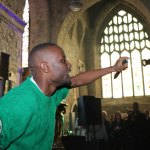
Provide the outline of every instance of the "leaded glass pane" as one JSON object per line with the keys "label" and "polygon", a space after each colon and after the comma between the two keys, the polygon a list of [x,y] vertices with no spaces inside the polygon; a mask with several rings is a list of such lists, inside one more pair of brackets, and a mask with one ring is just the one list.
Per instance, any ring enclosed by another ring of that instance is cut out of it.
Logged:
{"label": "leaded glass pane", "polygon": [[120,25],[119,28],[119,33],[122,33],[123,29],[122,25]]}
{"label": "leaded glass pane", "polygon": [[[143,66],[143,71],[145,75],[144,78],[145,90],[145,94],[148,95],[149,95],[150,91],[150,65],[146,65],[148,66]],[[147,59],[145,60],[150,59],[149,55],[150,57],[150,50],[146,48],[142,51],[142,59]]]}
{"label": "leaded glass pane", "polygon": [[136,32],[133,34],[135,35],[135,39],[139,40],[140,38],[139,39],[139,34],[140,33]]}
{"label": "leaded glass pane", "polygon": [[134,42],[133,40],[130,44],[130,49],[133,50],[135,46],[134,43]]}
{"label": "leaded glass pane", "polygon": [[143,39],[144,37],[144,32],[142,30],[140,33],[140,39]]}
{"label": "leaded glass pane", "polygon": [[143,91],[142,75],[141,70],[141,63],[140,52],[136,50],[135,50],[131,53],[132,63],[133,74],[134,88],[134,92],[135,96],[142,96],[144,94]]}
{"label": "leaded glass pane", "polygon": [[143,26],[139,21],[138,24],[139,30],[143,30]]}
{"label": "leaded glass pane", "polygon": [[148,38],[148,35],[145,31],[145,37]]}
{"label": "leaded glass pane", "polygon": [[128,13],[127,17],[128,15],[128,23],[131,23],[132,22],[132,18],[131,14]]}
{"label": "leaded glass pane", "polygon": [[114,26],[114,32],[117,33],[118,33],[118,27],[116,26]]}
{"label": "leaded glass pane", "polygon": [[112,34],[109,38],[110,43],[112,43],[114,39]]}
{"label": "leaded glass pane", "polygon": [[122,18],[120,17],[118,17],[118,23],[115,24],[122,24]]}
{"label": "leaded glass pane", "polygon": [[117,18],[117,16],[114,16],[113,21],[114,24],[117,24],[118,23]]}
{"label": "leaded glass pane", "polygon": [[123,34],[120,34],[120,42],[124,41],[123,40]]}
{"label": "leaded glass pane", "polygon": [[141,48],[143,49],[145,46],[145,40],[142,40],[140,43]]}
{"label": "leaded glass pane", "polygon": [[109,26],[112,25],[112,19],[109,23]]}
{"label": "leaded glass pane", "polygon": [[106,27],[106,29],[104,31],[105,34],[108,34],[108,27]]}
{"label": "leaded glass pane", "polygon": [[110,35],[113,31],[113,29],[111,25],[109,29],[109,33]]}
{"label": "leaded glass pane", "polygon": [[112,43],[110,46],[110,50],[111,52],[115,50],[114,48],[114,44]]}
{"label": "leaded glass pane", "polygon": [[118,13],[118,15],[123,16],[126,14],[126,11],[122,10],[121,9]]}
{"label": "leaded glass pane", "polygon": [[[103,97],[106,98],[112,97],[112,91],[111,87],[112,87],[110,80],[111,80],[111,74],[109,74],[107,75],[102,77],[102,85],[103,93]],[[101,64],[102,68],[103,68],[107,67],[111,65],[110,62],[110,58],[108,54],[106,53],[105,53],[101,55]]]}
{"label": "leaded glass pane", "polygon": [[123,26],[124,26],[124,31],[127,32],[128,32],[128,27],[125,23]]}
{"label": "leaded glass pane", "polygon": [[[128,69],[126,70],[122,73],[123,87],[123,92],[124,96],[133,96],[133,87],[131,83],[132,83],[132,78],[131,63],[129,58],[128,63]],[[127,51],[123,51],[121,55],[121,56],[125,56],[130,57],[130,53]],[[129,82],[131,84],[128,84]],[[128,80],[128,83],[127,82]]]}
{"label": "leaded glass pane", "polygon": [[101,41],[101,45],[104,41],[104,40],[102,37]]}
{"label": "leaded glass pane", "polygon": [[125,47],[126,50],[130,50],[130,47],[128,42],[126,42],[124,43]]}
{"label": "leaded glass pane", "polygon": [[108,36],[103,37],[105,38],[105,42],[108,43],[109,43],[108,38]]}
{"label": "leaded glass pane", "polygon": [[124,33],[124,37],[125,41],[129,41],[129,35],[126,33]]}
{"label": "leaded glass pane", "polygon": [[125,49],[125,47],[124,43],[121,43],[120,48],[121,51]]}
{"label": "leaded glass pane", "polygon": [[138,24],[136,23],[132,24],[134,25],[134,30],[137,31],[138,31]]}
{"label": "leaded glass pane", "polygon": [[105,52],[103,51],[105,50],[104,45],[101,45],[101,53]]}
{"label": "leaded glass pane", "polygon": [[106,43],[105,45],[105,49],[108,53],[109,51],[109,47]]}
{"label": "leaded glass pane", "polygon": [[134,17],[133,16],[133,21],[136,22],[138,22],[138,20]]}
{"label": "leaded glass pane", "polygon": [[131,24],[133,23],[129,24],[129,31],[130,33],[133,29],[133,25]]}
{"label": "leaded glass pane", "polygon": [[115,34],[114,37],[115,42],[119,42],[119,39],[117,34]]}
{"label": "leaded glass pane", "polygon": [[124,16],[123,19],[124,23],[127,23],[128,22],[127,17],[128,16]]}
{"label": "leaded glass pane", "polygon": [[115,46],[115,50],[119,51],[119,46],[116,42]]}
{"label": "leaded glass pane", "polygon": [[150,48],[150,41],[148,40],[146,40],[146,44],[147,48]]}
{"label": "leaded glass pane", "polygon": [[135,48],[140,49],[140,45],[138,41],[135,41]]}
{"label": "leaded glass pane", "polygon": [[133,33],[130,33],[129,35],[130,41],[132,41],[134,37]]}
{"label": "leaded glass pane", "polygon": [[[121,75],[118,76],[116,80],[113,79],[114,77],[115,72],[114,74],[113,72],[112,80],[113,82],[112,81],[113,85],[112,84],[113,88],[113,96],[114,98],[118,98],[122,97],[122,88],[121,79]],[[112,65],[115,64],[116,59],[120,58],[119,57],[119,54],[117,52],[113,52],[111,56],[111,63]]]}

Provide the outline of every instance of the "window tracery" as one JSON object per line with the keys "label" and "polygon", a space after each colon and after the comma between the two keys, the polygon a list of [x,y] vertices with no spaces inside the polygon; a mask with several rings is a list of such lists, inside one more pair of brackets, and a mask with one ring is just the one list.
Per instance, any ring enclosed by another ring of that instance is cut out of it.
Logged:
{"label": "window tracery", "polygon": [[127,56],[130,58],[129,61],[129,65],[128,69],[121,73],[121,74],[117,79],[113,80],[114,73],[107,75],[102,78],[102,88],[103,98],[117,98],[137,96],[143,96],[150,95],[150,70],[150,66],[143,67],[142,64],[142,60],[145,59],[149,59],[150,55],[150,43],[149,36],[145,29],[143,24],[140,22],[139,18],[136,17],[130,13],[122,9],[121,9],[110,19],[104,30],[103,35],[101,38],[99,53],[100,53],[100,57],[101,67],[107,67],[114,64],[116,59],[121,56]]}

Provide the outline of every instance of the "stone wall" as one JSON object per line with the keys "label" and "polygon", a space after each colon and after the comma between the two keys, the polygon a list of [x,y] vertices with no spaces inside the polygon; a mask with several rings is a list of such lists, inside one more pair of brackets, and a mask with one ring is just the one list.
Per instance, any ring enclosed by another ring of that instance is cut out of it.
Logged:
{"label": "stone wall", "polygon": [[150,97],[138,97],[134,98],[135,97],[131,98],[117,99],[106,99],[102,100],[104,99],[101,100],[102,106],[102,110],[105,110],[108,114],[108,119],[110,119],[110,118],[116,111],[120,111],[121,112],[123,116],[128,112],[128,110],[132,109],[132,105],[134,102],[138,102],[139,104],[139,108],[143,113],[145,110],[149,110],[150,112]]}
{"label": "stone wall", "polygon": [[15,86],[19,84],[20,84],[21,80],[20,74],[17,69],[21,69],[22,47],[22,36],[25,24],[20,17],[19,17],[13,12],[4,5],[5,4],[0,3],[0,41],[0,52],[2,52],[6,53],[10,55],[9,60],[9,73],[8,71],[9,76],[9,80],[11,80],[14,87]]}

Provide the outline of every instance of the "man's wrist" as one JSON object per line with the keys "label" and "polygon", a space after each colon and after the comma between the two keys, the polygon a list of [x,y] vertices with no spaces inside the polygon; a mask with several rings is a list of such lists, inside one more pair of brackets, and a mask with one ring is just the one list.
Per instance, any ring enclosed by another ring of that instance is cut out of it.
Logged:
{"label": "man's wrist", "polygon": [[116,72],[116,67],[114,66],[110,66],[111,70],[111,72]]}

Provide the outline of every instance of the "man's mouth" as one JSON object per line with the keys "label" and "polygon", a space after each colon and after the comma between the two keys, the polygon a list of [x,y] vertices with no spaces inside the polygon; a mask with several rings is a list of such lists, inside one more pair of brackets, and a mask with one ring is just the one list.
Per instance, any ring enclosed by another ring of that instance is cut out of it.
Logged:
{"label": "man's mouth", "polygon": [[67,76],[70,77],[71,75],[71,69],[69,69]]}
{"label": "man's mouth", "polygon": [[70,73],[68,73],[67,76],[68,77],[70,78]]}

